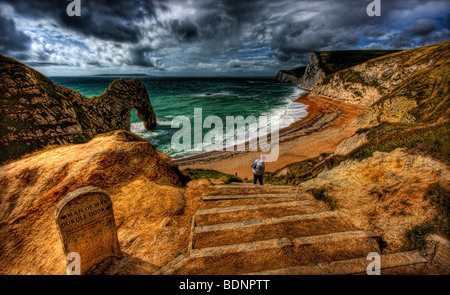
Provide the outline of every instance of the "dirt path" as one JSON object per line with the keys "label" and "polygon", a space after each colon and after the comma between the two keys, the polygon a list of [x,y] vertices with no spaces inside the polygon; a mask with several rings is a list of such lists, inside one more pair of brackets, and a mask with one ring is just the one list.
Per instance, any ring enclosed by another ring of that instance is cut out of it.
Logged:
{"label": "dirt path", "polygon": [[[341,142],[350,137],[361,127],[351,123],[353,119],[363,112],[365,107],[354,105],[339,103],[335,101],[321,97],[306,95],[302,95],[297,101],[307,105],[308,116],[302,120],[280,131],[280,148],[279,157],[276,162],[266,163],[266,171],[273,172],[291,163],[300,161],[320,155],[322,153],[332,153]],[[212,152],[197,156],[176,161],[181,169],[190,168],[212,169],[231,174],[244,178],[252,179],[253,177],[250,166],[255,159],[259,158],[260,152]]]}

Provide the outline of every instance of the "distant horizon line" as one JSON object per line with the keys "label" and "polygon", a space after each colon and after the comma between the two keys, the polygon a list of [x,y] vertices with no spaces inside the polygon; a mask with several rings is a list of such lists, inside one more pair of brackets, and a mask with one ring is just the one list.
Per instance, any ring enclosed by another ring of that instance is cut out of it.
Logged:
{"label": "distant horizon line", "polygon": [[272,76],[267,75],[263,76],[185,76],[181,75],[167,76],[158,76],[143,74],[98,74],[94,75],[57,75],[59,76],[54,75],[50,75],[47,77],[53,77],[57,78],[59,77],[63,78],[68,77],[136,77],[157,78],[248,78],[274,78],[275,76],[276,75]]}

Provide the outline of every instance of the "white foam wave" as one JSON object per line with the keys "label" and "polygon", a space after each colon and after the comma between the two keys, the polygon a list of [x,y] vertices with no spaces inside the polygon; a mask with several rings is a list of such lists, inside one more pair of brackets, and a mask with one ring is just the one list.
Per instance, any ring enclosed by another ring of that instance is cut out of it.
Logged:
{"label": "white foam wave", "polygon": [[207,97],[220,95],[225,96],[235,96],[235,94],[230,92],[224,91],[226,92],[209,93],[194,94],[193,97]]}

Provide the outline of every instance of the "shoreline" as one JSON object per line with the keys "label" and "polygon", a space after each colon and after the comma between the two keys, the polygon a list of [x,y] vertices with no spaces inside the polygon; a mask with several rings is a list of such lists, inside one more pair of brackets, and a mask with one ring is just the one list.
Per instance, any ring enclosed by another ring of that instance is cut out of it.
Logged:
{"label": "shoreline", "polygon": [[[266,163],[266,171],[273,172],[291,163],[300,161],[320,155],[322,153],[332,153],[341,142],[347,138],[351,137],[360,127],[350,122],[367,108],[359,105],[353,105],[339,102],[326,98],[314,96],[310,96],[308,92],[300,95],[295,101],[308,105],[307,109],[308,115],[300,120],[280,130],[279,139],[280,147],[278,160],[274,162],[270,162]],[[251,167],[249,168],[255,159],[259,158],[261,151],[213,151],[181,159],[173,160],[181,170],[188,168],[195,169],[211,169],[245,178],[252,179]]]}

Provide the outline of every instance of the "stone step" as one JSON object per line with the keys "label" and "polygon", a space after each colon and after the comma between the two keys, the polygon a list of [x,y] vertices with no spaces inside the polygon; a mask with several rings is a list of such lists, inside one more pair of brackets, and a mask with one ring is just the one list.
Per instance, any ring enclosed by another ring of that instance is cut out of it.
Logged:
{"label": "stone step", "polygon": [[291,241],[287,238],[280,238],[276,239],[237,244],[215,247],[206,248],[200,249],[193,249],[190,253],[189,257],[192,259],[195,258],[199,258],[211,256],[216,256],[233,253],[237,253],[249,251],[269,249],[274,248],[278,248],[288,246],[292,246]]}
{"label": "stone step", "polygon": [[200,210],[195,213],[197,216],[200,215],[215,214],[235,212],[239,211],[248,210],[252,210],[264,208],[275,208],[292,206],[296,206],[312,204],[316,203],[316,201],[308,200],[298,201],[282,202],[276,203],[258,204],[248,205],[236,206],[216,208]]}
{"label": "stone step", "polygon": [[262,197],[241,198],[239,199],[228,199],[204,201],[202,205],[204,205],[204,209],[210,209],[217,208],[230,207],[248,205],[254,205],[270,203],[290,202],[294,201],[315,200],[310,196],[307,195],[302,197],[266,197],[268,198]]}
{"label": "stone step", "polygon": [[359,231],[337,232],[328,234],[312,236],[307,236],[295,238],[292,242],[294,246],[298,247],[304,245],[316,244],[326,242],[337,242],[345,240],[360,239],[374,239],[378,242],[381,242],[381,236],[372,232],[360,230]]}
{"label": "stone step", "polygon": [[[365,257],[351,259],[321,263],[295,266],[258,272],[246,273],[250,275],[338,275],[361,274],[366,274],[367,268],[370,262]],[[387,271],[394,268],[398,268],[408,266],[413,266],[419,264],[424,264],[428,262],[426,258],[421,255],[418,251],[409,251],[411,252],[406,252],[381,255],[380,259],[381,275],[383,271]]]}
{"label": "stone step", "polygon": [[294,201],[288,202],[268,203],[248,205],[234,206],[229,207],[208,209],[199,211],[196,214],[196,222],[197,226],[225,223],[230,223],[247,220],[268,218],[302,214],[318,212],[328,210],[326,206],[320,202],[316,201],[307,200],[305,201]]}
{"label": "stone step", "polygon": [[263,185],[265,186],[253,185],[215,185],[217,186],[212,186],[208,188],[208,194],[213,195],[241,194],[269,193],[300,193],[305,191],[301,187],[295,186],[269,186]]}
{"label": "stone step", "polygon": [[305,198],[305,195],[301,194],[289,194],[283,193],[279,194],[275,194],[271,193],[273,194],[249,194],[227,195],[211,195],[203,196],[200,198],[204,201],[209,201],[228,200],[242,199],[263,198]]}
{"label": "stone step", "polygon": [[226,223],[213,225],[199,226],[194,229],[195,233],[199,233],[224,230],[244,228],[247,227],[253,227],[263,225],[268,225],[284,223],[291,222],[299,222],[311,219],[331,217],[334,217],[338,215],[338,213],[333,211],[324,211],[326,212],[321,212],[306,214],[294,215],[278,217],[262,219],[256,219],[237,222],[231,223]]}
{"label": "stone step", "polygon": [[286,188],[299,189],[302,187],[300,186],[278,185],[264,185],[262,186],[258,184],[248,183],[232,183],[234,184],[224,185],[216,185],[213,187],[221,189],[222,188],[237,188],[248,187],[262,189],[269,189]]}
{"label": "stone step", "polygon": [[230,223],[216,224],[212,225],[196,226],[193,232],[192,248],[197,249],[216,246],[235,244],[251,242],[260,240],[271,239],[282,237],[294,238],[304,236],[325,234],[333,232],[338,232],[354,230],[353,226],[340,216],[337,212],[329,211],[320,212],[271,218],[248,220]]}
{"label": "stone step", "polygon": [[363,256],[370,252],[379,251],[378,243],[372,237],[377,235],[357,231],[359,232],[350,232],[336,233],[332,235],[323,235],[319,237],[310,237],[309,244],[293,245],[288,238],[274,239],[215,247],[191,250],[189,258],[170,270],[171,274],[203,274],[214,275],[212,274],[228,275],[244,273],[252,271],[260,271],[277,268],[288,267],[294,265],[306,264],[329,261],[340,259],[349,259]]}

